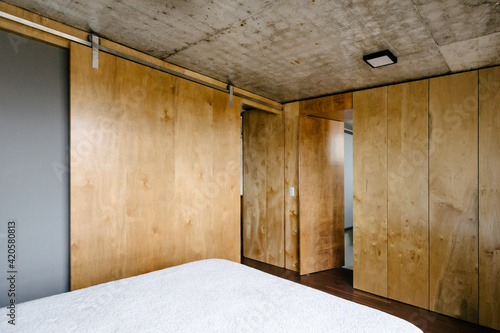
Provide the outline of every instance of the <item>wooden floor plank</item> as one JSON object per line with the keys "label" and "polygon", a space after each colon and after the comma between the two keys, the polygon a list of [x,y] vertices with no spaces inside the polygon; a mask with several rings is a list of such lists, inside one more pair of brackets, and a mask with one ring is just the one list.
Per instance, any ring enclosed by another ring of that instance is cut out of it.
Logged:
{"label": "wooden floor plank", "polygon": [[408,321],[419,327],[426,333],[458,332],[463,333],[490,333],[499,332],[492,329],[447,316],[389,299],[361,291],[353,288],[353,271],[348,269],[338,268],[302,276],[298,273],[290,270],[266,264],[246,258],[242,258],[242,263],[246,265],[260,270],[267,273],[317,289],[336,296],[383,311]]}

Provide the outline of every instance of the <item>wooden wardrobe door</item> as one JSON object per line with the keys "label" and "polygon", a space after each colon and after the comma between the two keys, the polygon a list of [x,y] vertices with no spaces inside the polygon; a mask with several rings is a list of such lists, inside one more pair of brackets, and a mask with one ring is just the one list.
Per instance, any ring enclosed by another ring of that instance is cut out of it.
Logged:
{"label": "wooden wardrobe door", "polygon": [[284,139],[284,129],[283,116],[252,109],[243,113],[243,223],[243,256],[277,266],[284,267]]}
{"label": "wooden wardrobe door", "polygon": [[500,330],[500,202],[500,67],[479,70],[479,204],[479,324]]}
{"label": "wooden wardrobe door", "polygon": [[478,71],[429,79],[429,112],[430,122],[429,180],[430,290],[430,310],[472,322],[478,323],[478,103]]}
{"label": "wooden wardrobe door", "polygon": [[387,86],[353,93],[353,190],[353,241],[354,251],[353,282],[355,288],[387,297]]}
{"label": "wooden wardrobe door", "polygon": [[299,186],[300,256],[300,274],[306,274],[342,266],[344,262],[344,126],[343,122],[317,118],[301,115],[299,133]]}
{"label": "wooden wardrobe door", "polygon": [[406,303],[425,308],[429,307],[429,300],[428,223],[428,79],[409,83],[388,86],[388,244],[388,297]]}

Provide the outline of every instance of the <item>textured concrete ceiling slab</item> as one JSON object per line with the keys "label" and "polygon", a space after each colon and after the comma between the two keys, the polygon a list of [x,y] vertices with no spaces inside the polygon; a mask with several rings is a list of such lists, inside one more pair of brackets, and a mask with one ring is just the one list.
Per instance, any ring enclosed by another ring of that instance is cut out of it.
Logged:
{"label": "textured concrete ceiling slab", "polygon": [[[266,0],[241,1],[227,0],[210,1],[98,0],[89,2],[65,0],[7,0],[6,2],[80,29],[85,30],[173,63],[282,102],[359,89],[499,64],[500,1],[460,0],[427,1],[421,0],[348,0],[342,1],[320,0]],[[399,59],[396,65],[373,69],[361,60],[363,55],[389,48]]]}
{"label": "textured concrete ceiling slab", "polygon": [[[375,0],[344,5],[340,2],[322,2],[286,1],[228,30],[226,34],[214,36],[211,40],[203,41],[168,58],[170,62],[205,73],[225,73],[225,77],[220,78],[251,89],[255,92],[286,101],[404,80],[410,77],[424,77],[436,72],[445,73],[448,68],[429,32],[410,2],[403,6],[397,1],[393,1],[386,6],[380,6]],[[392,49],[399,58],[399,63],[395,66],[373,69],[362,61],[362,55],[386,48]],[[201,55],[211,54],[208,60]],[[417,66],[424,62],[427,66]]]}
{"label": "textured concrete ceiling slab", "polygon": [[455,0],[439,1],[417,0],[416,3],[418,9],[429,28],[435,40],[438,45],[443,45],[500,32],[500,1],[496,0]]}
{"label": "textured concrete ceiling slab", "polygon": [[441,54],[443,55],[451,70],[455,72],[468,70],[478,68],[485,67],[491,64],[500,64],[500,32],[480,37],[457,42],[439,47]]}
{"label": "textured concrete ceiling slab", "polygon": [[172,0],[168,1],[146,0],[96,0],[90,1],[58,0],[7,0],[6,2],[85,31],[94,32],[105,38],[120,43],[162,59],[214,35],[221,34],[232,25],[252,15],[256,15],[275,2],[271,0],[261,1],[237,1],[231,0],[217,1],[195,0]]}

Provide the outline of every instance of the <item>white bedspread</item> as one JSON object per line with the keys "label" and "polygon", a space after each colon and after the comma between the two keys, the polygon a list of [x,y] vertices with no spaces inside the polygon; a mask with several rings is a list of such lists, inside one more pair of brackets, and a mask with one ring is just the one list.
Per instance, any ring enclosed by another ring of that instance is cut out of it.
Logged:
{"label": "white bedspread", "polygon": [[416,326],[396,317],[322,292],[296,283],[261,272],[243,265],[224,260],[210,259],[195,262],[134,277],[20,304],[17,308],[16,327],[7,323],[6,308],[1,309],[0,332],[174,332],[422,332]]}

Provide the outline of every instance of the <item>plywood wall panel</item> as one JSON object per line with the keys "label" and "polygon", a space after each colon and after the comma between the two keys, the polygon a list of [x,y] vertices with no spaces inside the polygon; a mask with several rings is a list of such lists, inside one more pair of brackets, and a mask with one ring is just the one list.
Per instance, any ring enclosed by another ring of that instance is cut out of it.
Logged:
{"label": "plywood wall panel", "polygon": [[388,297],[406,303],[428,309],[429,302],[428,221],[428,80],[422,80],[414,82],[389,86],[388,93],[388,220]]}
{"label": "plywood wall panel", "polygon": [[300,274],[305,274],[342,266],[344,261],[344,123],[305,116],[300,116],[299,145],[299,177],[300,199],[299,207],[300,231]]}
{"label": "plywood wall panel", "polygon": [[500,67],[479,70],[479,197],[479,324],[500,330],[500,204]]}
{"label": "plywood wall panel", "polygon": [[[299,204],[299,137],[299,102],[295,102],[284,105],[285,131],[285,268],[299,272],[299,210],[298,212]],[[289,190],[292,186],[295,191],[295,196],[289,196]]]}
{"label": "plywood wall panel", "polygon": [[284,203],[284,128],[283,116],[256,110],[243,112],[243,164],[244,168],[243,177],[243,249],[245,257],[253,259],[281,267],[285,266]]}
{"label": "plywood wall panel", "polygon": [[91,49],[72,43],[71,51],[71,286],[73,290],[199,259],[216,257],[240,261],[239,183],[240,177],[239,98],[235,98],[235,108],[229,108],[228,95],[101,52],[99,69],[91,69]]}
{"label": "plywood wall panel", "polygon": [[300,115],[311,115],[311,116],[339,121],[347,121],[352,120],[352,99],[353,93],[343,93],[345,94],[340,94],[307,100],[300,102],[301,107],[300,110]]}
{"label": "plywood wall panel", "polygon": [[478,71],[429,79],[429,114],[430,120],[429,175],[430,295],[430,310],[473,322],[478,322],[478,107],[477,103],[478,81]]}
{"label": "plywood wall panel", "polygon": [[353,93],[353,124],[354,128],[353,143],[353,241],[354,252],[353,281],[355,288],[382,296],[387,297],[387,87],[382,87]]}

